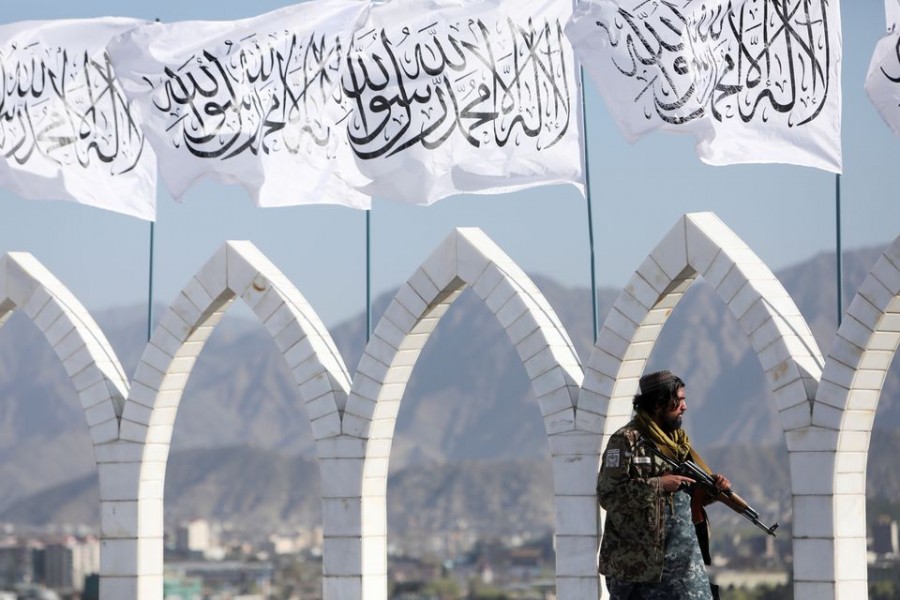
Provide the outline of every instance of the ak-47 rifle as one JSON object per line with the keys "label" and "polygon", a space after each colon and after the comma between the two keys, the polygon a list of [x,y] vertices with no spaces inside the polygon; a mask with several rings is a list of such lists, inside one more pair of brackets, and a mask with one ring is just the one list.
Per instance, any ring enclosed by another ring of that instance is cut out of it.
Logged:
{"label": "ak-47 rifle", "polygon": [[643,439],[644,445],[655,455],[671,467],[676,474],[693,479],[713,498],[723,503],[737,513],[745,517],[768,534],[775,537],[775,530],[780,526],[777,522],[771,526],[764,525],[759,519],[759,514],[742,498],[731,490],[720,490],[716,488],[715,479],[702,468],[691,460],[677,461],[662,453],[651,441]]}

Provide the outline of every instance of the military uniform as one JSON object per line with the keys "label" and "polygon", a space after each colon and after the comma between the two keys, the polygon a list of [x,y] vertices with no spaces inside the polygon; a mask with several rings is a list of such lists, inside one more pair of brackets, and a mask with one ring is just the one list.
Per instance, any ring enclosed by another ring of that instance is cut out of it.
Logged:
{"label": "military uniform", "polygon": [[607,511],[600,551],[599,572],[607,576],[607,584],[614,598],[708,599],[712,597],[695,530],[691,521],[690,498],[685,492],[666,493],[660,489],[660,476],[671,469],[663,461],[649,452],[641,441],[641,433],[635,422],[631,422],[611,436],[603,456],[597,487],[599,504]]}

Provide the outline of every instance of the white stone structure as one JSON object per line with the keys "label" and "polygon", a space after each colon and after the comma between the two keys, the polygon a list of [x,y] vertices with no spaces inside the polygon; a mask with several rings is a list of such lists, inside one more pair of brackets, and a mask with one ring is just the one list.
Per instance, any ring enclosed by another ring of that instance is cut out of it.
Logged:
{"label": "white stone structure", "polygon": [[[116,487],[101,490],[105,558],[110,557],[104,565],[101,593],[104,598],[162,598],[163,552],[163,505],[165,473],[172,432],[182,393],[200,351],[234,298],[240,297],[259,319],[282,353],[298,387],[317,445],[323,475],[331,457],[329,440],[341,434],[340,411],[345,403],[350,378],[327,330],[307,302],[286,277],[249,242],[229,242],[222,246],[188,283],[159,322],[140,360],[122,415],[119,443],[123,451],[117,464]],[[333,522],[326,510],[326,551]],[[329,478],[323,476],[323,490]]]}
{"label": "white stone structure", "polygon": [[[343,420],[342,433],[352,439],[366,440],[361,480],[348,470],[346,497],[333,498],[340,507],[361,505],[361,596],[367,600],[387,598],[386,521],[386,488],[391,445],[404,391],[419,354],[442,316],[467,284],[486,303],[517,350],[536,394],[553,455],[557,502],[557,522],[564,526],[557,531],[557,555],[559,585],[569,588],[567,573],[574,556],[585,564],[592,563],[597,533],[581,534],[569,522],[594,512],[593,483],[589,482],[590,492],[579,499],[571,497],[570,488],[583,489],[582,481],[574,481],[572,475],[581,475],[582,456],[571,454],[568,438],[575,434],[574,402],[581,384],[582,370],[572,343],[552,308],[531,280],[489,239],[478,229],[458,229],[445,240],[399,290],[376,327],[357,368]],[[357,554],[348,539],[348,545],[325,559],[326,570],[331,561]],[[356,598],[359,590],[348,588],[328,590],[333,598]],[[348,561],[339,568],[356,567]],[[594,480],[596,471],[587,478]]]}
{"label": "white stone structure", "polygon": [[18,308],[34,321],[66,368],[78,394],[94,444],[101,489],[101,594],[104,600],[162,599],[164,480],[174,422],[183,391],[200,351],[234,298],[240,297],[256,314],[281,351],[297,385],[315,437],[323,493],[324,591],[327,600],[382,600],[387,594],[386,486],[391,445],[404,391],[421,351],[443,314],[467,284],[486,303],[518,352],[537,397],[552,455],[556,514],[557,590],[560,600],[595,598],[602,592],[596,569],[599,524],[594,489],[601,451],[609,435],[628,420],[639,377],[667,319],[687,288],[701,275],[711,285],[743,329],[764,371],[785,433],[790,460],[794,516],[794,596],[799,600],[860,598],[866,595],[865,468],[872,424],[883,381],[900,342],[900,236],[881,257],[858,292],[824,362],[807,325],[791,298],[764,263],[711,212],[683,216],[639,267],[606,319],[586,367],[583,371],[568,335],[545,298],[515,263],[478,229],[455,229],[398,291],[367,345],[352,381],[327,331],[295,286],[249,242],[226,242],[194,276],[161,319],[142,356],[130,386],[103,333],[73,295],[28,253],[10,253],[0,258],[0,325]]}
{"label": "white stone structure", "polygon": [[579,429],[603,434],[603,447],[609,436],[628,421],[632,413],[632,401],[648,358],[668,317],[685,292],[700,274],[715,291],[741,326],[761,364],[784,429],[790,439],[792,433],[810,426],[811,404],[821,372],[823,360],[807,324],[787,292],[767,267],[739,238],[712,213],[694,213],[680,219],[638,269],[616,301],[603,325],[586,369],[584,385],[579,397],[576,423]]}
{"label": "white stone structure", "polygon": [[830,348],[816,396],[810,426],[788,437],[791,465],[794,507],[795,598],[828,598],[850,600],[867,597],[866,530],[865,488],[869,442],[878,403],[885,379],[900,342],[900,240],[899,236],[876,262],[851,303]]}

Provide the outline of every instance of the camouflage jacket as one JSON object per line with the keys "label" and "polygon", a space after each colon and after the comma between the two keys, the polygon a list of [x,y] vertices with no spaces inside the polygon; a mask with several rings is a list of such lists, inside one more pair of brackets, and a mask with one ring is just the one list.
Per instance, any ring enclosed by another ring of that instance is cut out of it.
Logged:
{"label": "camouflage jacket", "polygon": [[650,454],[639,442],[641,435],[633,420],[611,436],[603,456],[597,484],[597,493],[600,506],[607,511],[600,549],[599,566],[600,573],[630,582],[659,582],[662,575],[665,552],[665,507],[671,494],[661,491],[659,476],[671,469],[658,458]]}

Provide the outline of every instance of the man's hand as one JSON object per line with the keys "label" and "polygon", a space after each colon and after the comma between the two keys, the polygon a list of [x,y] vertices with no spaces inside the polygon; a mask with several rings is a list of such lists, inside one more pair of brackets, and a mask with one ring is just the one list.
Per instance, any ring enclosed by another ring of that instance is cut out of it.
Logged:
{"label": "man's hand", "polygon": [[671,473],[667,473],[659,477],[661,490],[665,492],[674,492],[679,490],[683,486],[689,486],[695,483],[695,480],[688,477],[683,476]]}
{"label": "man's hand", "polygon": [[729,480],[725,476],[721,474],[713,474],[714,478],[715,484],[716,489],[720,491],[726,491],[731,489],[731,485]]}

